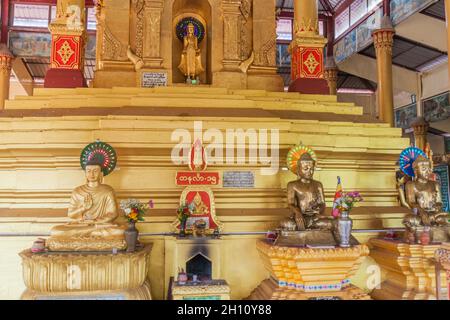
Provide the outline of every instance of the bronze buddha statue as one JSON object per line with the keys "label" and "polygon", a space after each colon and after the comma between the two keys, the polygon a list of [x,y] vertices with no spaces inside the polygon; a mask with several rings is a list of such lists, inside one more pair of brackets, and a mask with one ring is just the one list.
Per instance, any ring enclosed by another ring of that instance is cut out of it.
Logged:
{"label": "bronze buddha statue", "polygon": [[304,153],[297,162],[297,171],[298,179],[294,181],[289,182],[287,188],[287,195],[289,208],[293,214],[292,218],[283,221],[281,225],[282,229],[291,231],[295,230],[299,231],[319,229],[320,230],[333,230],[333,221],[331,217],[326,217],[325,214],[326,203],[322,183],[313,179],[316,164],[314,159],[308,153]]}
{"label": "bronze buddha statue", "polygon": [[87,183],[73,190],[68,211],[68,215],[71,220],[68,224],[56,226],[51,230],[51,236],[46,245],[53,251],[100,251],[111,250],[115,248],[120,250],[126,247],[124,236],[125,227],[114,223],[118,216],[117,202],[113,188],[103,183],[103,176],[101,163],[94,159],[86,163],[85,172]]}
{"label": "bronze buddha statue", "polygon": [[449,241],[449,214],[442,211],[443,207],[441,189],[438,182],[431,180],[432,168],[431,161],[423,156],[419,156],[413,163],[413,167],[416,180],[407,182],[405,188],[405,194],[406,202],[409,208],[415,211],[415,213],[406,215],[403,221],[408,233],[415,233],[419,230],[425,227],[433,228],[434,241]]}

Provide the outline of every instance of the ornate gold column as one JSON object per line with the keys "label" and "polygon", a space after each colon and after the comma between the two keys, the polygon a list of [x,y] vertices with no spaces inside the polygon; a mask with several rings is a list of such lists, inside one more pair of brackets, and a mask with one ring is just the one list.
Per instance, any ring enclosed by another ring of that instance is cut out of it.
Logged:
{"label": "ornate gold column", "polygon": [[316,0],[294,0],[294,38],[289,48],[292,58],[291,74],[292,82],[288,91],[316,94],[326,94],[330,91],[324,78],[324,58],[323,49],[327,42],[324,37],[319,35],[318,22],[318,9]]}
{"label": "ornate gold column", "polygon": [[324,77],[327,82],[329,89],[329,94],[332,95],[337,95],[337,89],[338,71],[339,71],[337,67],[333,56],[327,56],[327,61],[325,66]]}
{"label": "ornate gold column", "polygon": [[422,117],[417,117],[411,125],[414,131],[414,136],[416,148],[417,147],[421,149],[424,150],[427,144],[427,135],[429,127],[429,123]]}
{"label": "ornate gold column", "polygon": [[160,50],[161,46],[161,15],[164,7],[163,1],[159,0],[151,0],[145,2],[144,13],[144,49],[143,56],[144,60],[149,67],[152,68],[156,67],[157,68],[161,67],[163,61]]}
{"label": "ornate gold column", "polygon": [[392,55],[393,39],[395,32],[391,20],[389,16],[384,16],[382,21],[381,28],[374,31],[372,35],[374,40],[374,45],[376,50],[377,62],[378,88],[379,118],[383,121],[394,127],[394,112],[393,91],[392,68]]}
{"label": "ornate gold column", "polygon": [[239,27],[241,14],[240,9],[241,1],[235,0],[223,0],[222,4],[224,27],[224,54],[223,65],[225,69],[230,70],[239,70],[240,58],[239,41],[240,43],[240,29]]}
{"label": "ornate gold column", "polygon": [[12,64],[14,60],[14,56],[12,54],[8,49],[6,44],[0,44],[0,68],[1,72],[0,77],[0,110],[4,110],[5,100],[9,99],[10,80],[12,67]]}

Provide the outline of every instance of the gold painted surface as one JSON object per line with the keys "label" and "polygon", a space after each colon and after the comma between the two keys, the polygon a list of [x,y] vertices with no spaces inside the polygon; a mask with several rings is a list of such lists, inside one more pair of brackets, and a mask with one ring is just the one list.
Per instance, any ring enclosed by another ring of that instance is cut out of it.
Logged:
{"label": "gold painted surface", "polygon": [[[148,262],[152,246],[148,244],[145,248],[134,253],[126,253],[120,252],[115,255],[111,253],[97,254],[52,253],[32,254],[30,250],[21,251],[20,255],[22,259],[23,273],[23,278],[27,289],[41,293],[53,293],[58,294],[68,292],[91,291],[119,291],[135,289],[143,286],[147,278]],[[76,273],[76,279],[71,279],[71,274],[68,268]],[[76,280],[76,285],[71,281]]]}
{"label": "gold painted surface", "polygon": [[123,290],[101,291],[85,291],[53,293],[45,293],[39,292],[32,290],[27,289],[21,296],[21,300],[152,300],[150,288],[150,284],[146,281],[143,285],[138,288]]}
{"label": "gold painted surface", "polygon": [[[271,244],[261,239],[257,244],[264,266],[269,272],[271,278],[263,281],[251,294],[249,299],[304,300],[312,298],[337,297],[346,300],[370,299],[364,291],[351,284],[343,284],[344,280],[347,280],[354,276],[369,252],[368,246],[360,245],[349,248],[308,248],[284,247]],[[319,291],[307,289],[307,286],[331,286],[326,289]],[[287,283],[285,287],[280,285],[274,281]],[[288,284],[295,285],[295,288],[287,286]],[[340,284],[337,288],[331,287]]]}
{"label": "gold painted surface", "polygon": [[[271,276],[279,281],[294,284],[298,287],[301,286],[314,286],[319,285],[326,286],[340,284],[345,280],[350,278],[355,274],[365,257],[369,255],[369,250],[367,246],[363,245],[353,246],[349,248],[314,248],[284,247],[270,244],[266,241],[258,241],[257,246],[264,264]],[[330,291],[340,291],[341,288],[327,290]]]}
{"label": "gold painted surface", "polygon": [[392,52],[395,30],[393,29],[378,29],[373,32],[374,45],[376,50],[377,64],[378,91],[379,111],[379,115],[380,119],[394,127],[394,100],[393,87],[392,64]]}
{"label": "gold painted surface", "polygon": [[[116,190],[118,201],[132,197],[147,202],[149,197],[155,201],[155,209],[138,228],[141,232],[158,233],[171,232],[182,188],[174,185],[176,172],[185,168],[173,164],[169,155],[176,142],[171,141],[172,130],[184,128],[192,132],[194,120],[201,120],[204,130],[217,127],[224,135],[227,129],[280,129],[280,162],[283,166],[288,149],[301,141],[315,150],[319,159],[314,179],[323,183],[326,205],[331,206],[336,186],[336,175],[342,176],[345,190],[360,190],[365,199],[364,207],[355,208],[351,215],[356,229],[399,227],[406,210],[398,205],[395,179],[396,161],[401,150],[409,145],[409,140],[401,138],[401,129],[389,128],[387,124],[374,122],[363,117],[361,108],[347,103],[337,103],[334,96],[303,95],[296,93],[272,93],[260,90],[232,90],[206,87],[190,88],[177,86],[156,89],[123,88],[39,89],[32,98],[22,97],[8,103],[11,111],[21,115],[16,118],[0,117],[0,232],[36,233],[48,233],[53,226],[68,222],[66,215],[70,193],[73,187],[84,183],[79,167],[79,149],[98,138],[113,145],[119,156],[118,169],[104,181]],[[217,164],[210,166],[221,174],[226,171],[252,171],[255,175],[255,188],[236,190],[214,187],[217,215],[224,225],[224,232],[264,232],[274,228],[288,215],[285,185],[296,177],[291,173],[283,170],[272,176],[260,175],[261,165],[246,164],[238,165]],[[262,239],[263,235],[234,235],[225,237],[219,246],[222,256],[218,268],[221,279],[226,279],[230,286],[232,299],[246,298],[268,275],[256,248],[256,242]],[[142,236],[140,240],[153,243],[153,252],[148,274],[152,287],[152,296],[160,300],[167,294],[169,277],[175,276],[179,261],[172,241],[160,236]],[[0,261],[0,282],[9,288],[21,286],[19,260]],[[33,239],[16,237],[13,241],[0,241],[0,251],[15,253],[30,245]],[[357,234],[357,239],[364,243],[378,233]],[[16,290],[0,291],[0,297],[18,297]],[[162,106],[152,115],[146,115],[144,111],[154,105]],[[237,271],[236,252],[246,252]],[[67,112],[54,117],[49,115],[61,112],[56,108],[66,108]],[[136,109],[133,115],[124,110],[128,105]],[[110,108],[103,114],[94,114],[102,108]],[[229,116],[238,110],[240,116]],[[201,107],[212,109],[207,114]],[[45,116],[36,114],[50,112]],[[301,119],[295,112],[301,112]]]}
{"label": "gold painted surface", "polygon": [[[392,241],[380,239],[372,239],[369,243],[372,248],[370,255],[381,267],[384,278],[380,288],[374,290],[371,295],[374,299],[381,300],[436,300],[436,282],[434,258],[436,250],[440,248],[440,245],[412,245],[396,241]],[[441,273],[442,283],[445,283],[445,273]],[[447,289],[443,288],[442,294],[446,293]]]}
{"label": "gold painted surface", "polygon": [[352,285],[340,291],[330,292],[301,292],[287,288],[279,287],[272,279],[266,279],[252,293],[247,299],[250,300],[325,300],[329,299],[350,300],[370,300],[370,296],[365,293],[360,289]]}
{"label": "gold painted surface", "polygon": [[[281,92],[284,88],[283,80],[276,72],[276,33],[275,0],[243,0],[238,2],[225,0],[209,1],[154,0],[129,2],[115,1],[103,1],[97,5],[96,15],[98,19],[97,38],[97,65],[93,83],[95,88],[107,88],[113,86],[140,86],[140,81],[135,81],[137,73],[132,62],[127,59],[126,54],[128,45],[144,65],[145,70],[149,72],[165,72],[169,74],[168,81],[170,85],[185,83],[185,78],[178,68],[183,47],[173,30],[178,21],[184,17],[195,17],[204,23],[208,35],[199,45],[202,54],[196,54],[205,70],[200,76],[201,82],[215,87],[222,86],[240,89],[264,89]],[[249,64],[243,73],[239,67],[245,63]]]}
{"label": "gold painted surface", "polygon": [[186,298],[199,298],[218,297],[222,300],[230,300],[230,287],[227,285],[186,285],[180,286],[175,283],[172,289],[173,300],[186,300]]}

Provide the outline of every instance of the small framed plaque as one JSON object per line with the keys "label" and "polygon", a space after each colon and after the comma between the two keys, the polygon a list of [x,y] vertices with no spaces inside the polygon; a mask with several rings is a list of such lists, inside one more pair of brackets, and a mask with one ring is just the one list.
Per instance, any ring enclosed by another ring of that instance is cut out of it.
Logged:
{"label": "small framed plaque", "polygon": [[150,88],[167,86],[168,84],[168,74],[165,72],[142,72],[141,79],[141,87],[146,88]]}
{"label": "small framed plaque", "polygon": [[254,188],[255,186],[255,180],[254,173],[250,171],[229,171],[223,173],[223,187],[226,188]]}

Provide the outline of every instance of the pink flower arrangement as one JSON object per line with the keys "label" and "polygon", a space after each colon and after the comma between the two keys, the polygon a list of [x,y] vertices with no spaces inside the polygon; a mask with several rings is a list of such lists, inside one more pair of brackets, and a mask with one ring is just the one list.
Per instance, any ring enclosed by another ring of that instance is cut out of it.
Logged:
{"label": "pink flower arrangement", "polygon": [[346,212],[350,212],[353,208],[356,203],[361,202],[364,200],[360,194],[361,193],[354,191],[356,192],[351,192],[345,193],[339,198],[335,200],[336,209],[340,212],[338,213]]}

